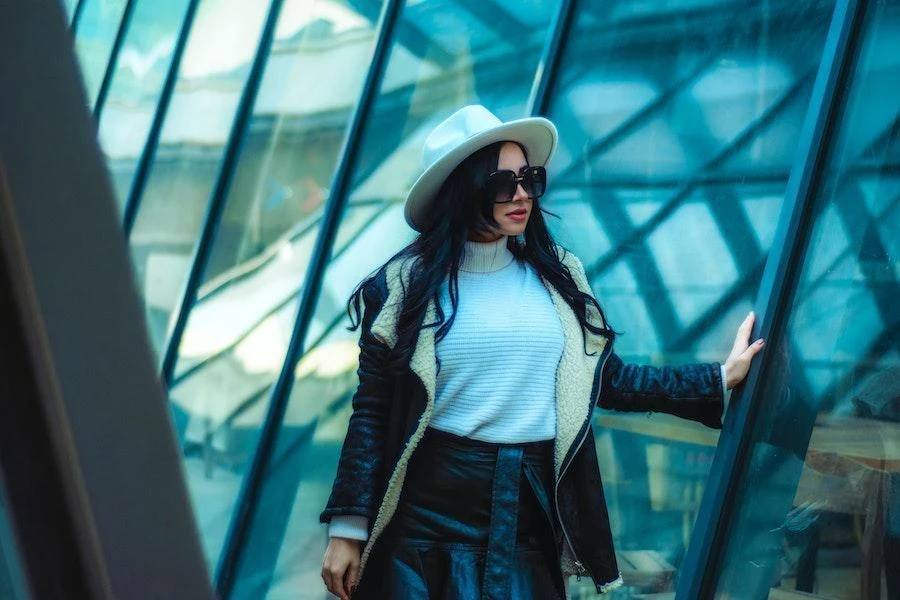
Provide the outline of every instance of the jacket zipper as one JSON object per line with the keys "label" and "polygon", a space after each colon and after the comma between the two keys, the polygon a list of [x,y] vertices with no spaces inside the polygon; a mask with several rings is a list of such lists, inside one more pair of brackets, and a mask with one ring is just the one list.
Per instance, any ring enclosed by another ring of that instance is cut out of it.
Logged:
{"label": "jacket zipper", "polygon": [[[583,427],[583,431],[577,444],[574,451],[570,453],[570,457],[566,463],[562,465],[559,476],[556,481],[554,488],[555,501],[557,517],[560,523],[560,527],[575,559],[574,563],[577,571],[576,575],[579,582],[587,571],[577,554],[575,547],[571,540],[568,533],[559,508],[558,495],[559,484],[564,476],[567,469],[585,441],[589,430],[589,424],[595,403],[592,400],[592,406],[586,422]],[[600,375],[598,382],[597,394],[592,397],[598,398],[602,389],[602,373],[610,353],[606,353],[599,368],[598,372]]]}

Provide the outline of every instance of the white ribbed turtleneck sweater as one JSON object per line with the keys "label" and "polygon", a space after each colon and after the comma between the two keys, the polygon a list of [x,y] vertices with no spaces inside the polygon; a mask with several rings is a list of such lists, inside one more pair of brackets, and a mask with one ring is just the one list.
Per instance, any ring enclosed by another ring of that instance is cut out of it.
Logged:
{"label": "white ribbed turtleneck sweater", "polygon": [[[507,246],[507,237],[488,243],[466,242],[458,274],[459,296],[455,319],[446,336],[435,345],[439,368],[436,384],[435,410],[429,425],[433,428],[484,441],[500,443],[514,443],[554,439],[556,419],[555,409],[556,373],[564,343],[562,327],[549,293],[536,272],[530,265],[516,261]],[[448,317],[452,311],[448,282],[444,283],[441,295],[441,306]]]}

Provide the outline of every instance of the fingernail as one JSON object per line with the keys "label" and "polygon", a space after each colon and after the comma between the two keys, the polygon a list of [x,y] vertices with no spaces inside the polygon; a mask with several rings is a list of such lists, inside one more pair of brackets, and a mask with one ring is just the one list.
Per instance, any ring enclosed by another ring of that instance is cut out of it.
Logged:
{"label": "fingernail", "polygon": [[762,339],[759,339],[757,342],[758,345],[764,345],[765,343],[766,342]]}

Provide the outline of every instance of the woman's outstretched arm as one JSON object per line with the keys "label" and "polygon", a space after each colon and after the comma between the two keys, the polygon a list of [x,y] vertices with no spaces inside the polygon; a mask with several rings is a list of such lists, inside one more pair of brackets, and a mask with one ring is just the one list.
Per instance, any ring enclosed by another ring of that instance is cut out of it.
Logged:
{"label": "woman's outstretched arm", "polygon": [[[598,402],[600,407],[622,411],[643,412],[647,411],[668,413],[683,418],[700,422],[710,427],[720,428],[724,405],[724,390],[733,388],[745,378],[753,358],[764,346],[762,339],[750,344],[749,338],[755,316],[751,314],[739,325],[732,350],[724,364],[724,370],[720,363],[704,363],[670,367],[657,367],[624,363],[614,352],[609,356],[603,375]],[[726,378],[723,382],[723,370]]]}

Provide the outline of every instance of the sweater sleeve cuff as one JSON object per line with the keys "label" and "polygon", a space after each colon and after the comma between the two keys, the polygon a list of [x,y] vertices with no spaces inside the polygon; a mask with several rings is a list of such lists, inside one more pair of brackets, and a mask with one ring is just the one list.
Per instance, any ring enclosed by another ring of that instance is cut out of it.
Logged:
{"label": "sweater sleeve cuff", "polygon": [[732,391],[727,388],[727,379],[726,368],[724,364],[720,365],[721,374],[722,388],[724,407],[723,412],[723,416],[727,412],[729,405]]}
{"label": "sweater sleeve cuff", "polygon": [[344,515],[332,517],[328,527],[328,537],[338,537],[363,541],[368,540],[368,519],[363,516]]}

